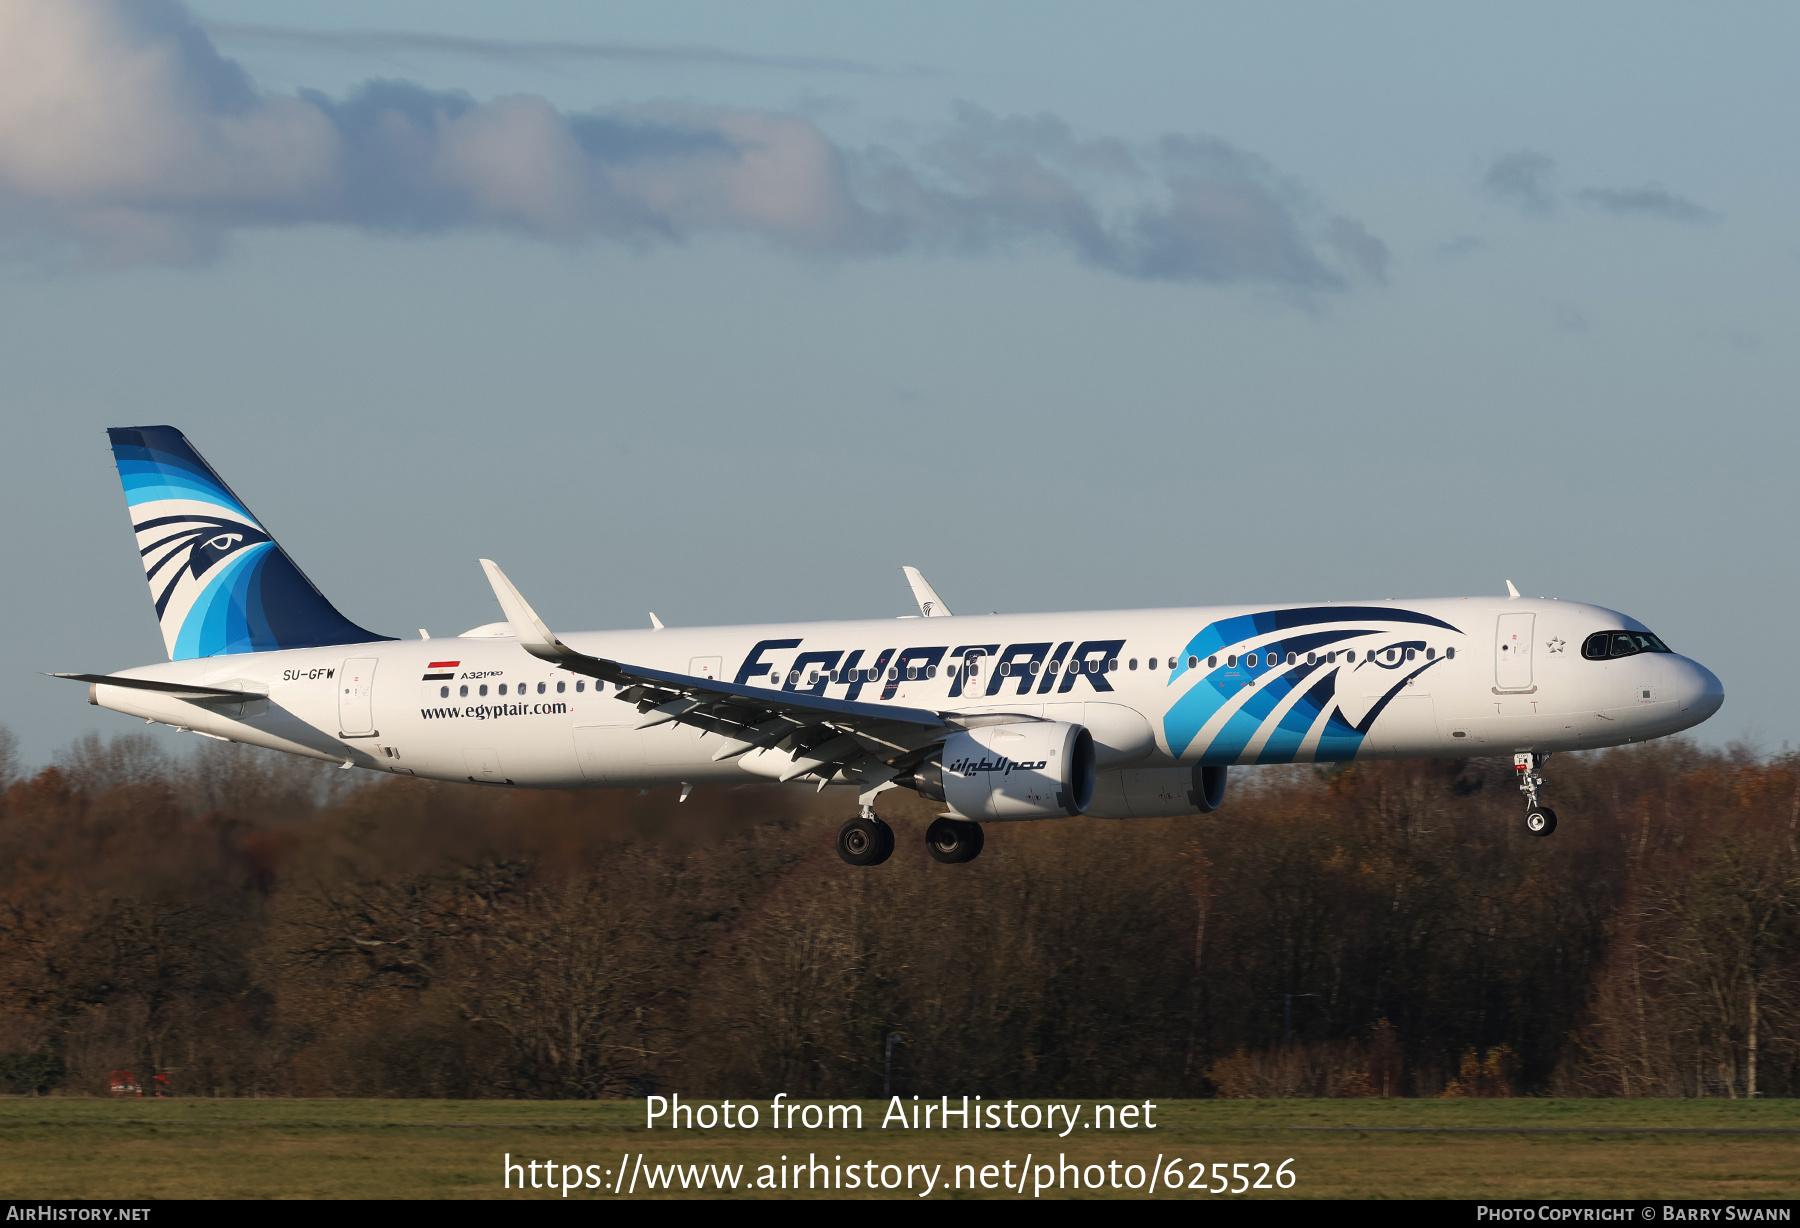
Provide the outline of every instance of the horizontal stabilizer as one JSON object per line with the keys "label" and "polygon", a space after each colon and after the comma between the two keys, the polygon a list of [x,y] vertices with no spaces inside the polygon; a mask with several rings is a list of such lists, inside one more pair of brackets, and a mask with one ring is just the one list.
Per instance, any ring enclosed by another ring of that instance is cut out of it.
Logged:
{"label": "horizontal stabilizer", "polygon": [[78,673],[57,672],[47,675],[55,677],[95,684],[150,691],[185,699],[240,702],[245,700],[268,698],[259,693],[147,679]]}

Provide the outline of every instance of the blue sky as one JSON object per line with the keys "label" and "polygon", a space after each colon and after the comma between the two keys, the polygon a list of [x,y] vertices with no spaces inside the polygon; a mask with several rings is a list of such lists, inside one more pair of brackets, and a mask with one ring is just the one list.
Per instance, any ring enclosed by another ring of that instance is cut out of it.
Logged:
{"label": "blue sky", "polygon": [[[920,565],[954,608],[1011,610],[1479,593],[1521,589],[1626,609],[1726,679],[1727,708],[1700,732],[1712,740],[1797,741],[1794,665],[1765,646],[1794,609],[1795,322],[1800,299],[1791,6],[1178,5],[215,3],[193,8],[13,0],[0,27],[0,399],[11,438],[1,713],[37,762],[86,728],[126,729],[38,670],[114,670],[162,655],[102,432],[107,425],[179,425],[350,618],[388,632],[450,634],[497,617],[475,558],[498,558],[551,622],[571,628],[702,623],[906,613],[900,563]],[[395,115],[426,115],[427,171],[393,171]],[[760,179],[706,152],[753,148],[771,161]]]}

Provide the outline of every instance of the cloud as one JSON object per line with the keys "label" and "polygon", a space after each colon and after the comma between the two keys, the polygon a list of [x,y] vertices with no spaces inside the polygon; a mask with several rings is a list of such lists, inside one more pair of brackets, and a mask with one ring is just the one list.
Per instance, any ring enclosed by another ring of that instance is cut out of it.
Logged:
{"label": "cloud", "polygon": [[1475,235],[1461,235],[1436,247],[1435,251],[1441,257],[1459,257],[1483,250],[1487,247],[1485,241]]}
{"label": "cloud", "polygon": [[[259,42],[346,54],[384,57],[408,53],[447,54],[513,63],[536,64],[561,61],[593,61],[658,65],[695,65],[713,67],[828,72],[865,75],[887,75],[888,70],[857,61],[830,57],[754,54],[696,45],[656,45],[550,40],[514,40],[445,35],[413,31],[321,30],[208,20],[202,28],[215,39],[230,43]],[[906,75],[918,75],[920,70],[907,70]]]}
{"label": "cloud", "polygon": [[1552,306],[1551,317],[1553,324],[1561,331],[1579,334],[1586,334],[1590,328],[1589,319],[1585,311],[1579,307],[1568,303],[1557,303]]}
{"label": "cloud", "polygon": [[1659,188],[1645,187],[1625,189],[1592,188],[1576,193],[1577,200],[1612,214],[1622,216],[1641,216],[1688,223],[1710,223],[1720,221],[1722,215]]}
{"label": "cloud", "polygon": [[15,254],[59,246],[95,263],[190,262],[214,257],[236,230],[318,223],[387,234],[501,230],[563,245],[606,240],[647,248],[718,234],[744,234],[808,258],[865,258],[910,251],[970,254],[1045,246],[1122,276],[1179,282],[1264,284],[1303,294],[1385,277],[1388,248],[1354,219],[1328,216],[1306,191],[1258,157],[1215,138],[1174,134],[1149,144],[1080,137],[1055,116],[1003,117],[964,105],[944,128],[910,150],[842,147],[806,116],[671,103],[568,114],[531,95],[484,100],[398,81],[371,81],[347,96],[264,94],[175,0],[10,0],[0,8],[0,244]]}
{"label": "cloud", "polygon": [[[1514,206],[1527,215],[1546,216],[1556,209],[1560,199],[1555,189],[1556,163],[1549,155],[1522,149],[1495,160],[1482,180],[1482,190],[1493,199]],[[1636,216],[1691,223],[1718,222],[1722,215],[1656,186],[1636,188],[1590,188],[1574,193],[1571,199],[1615,216]]]}
{"label": "cloud", "polygon": [[1379,284],[1385,284],[1391,253],[1383,241],[1369,233],[1361,223],[1346,217],[1334,217],[1327,226],[1322,241],[1335,252],[1346,265],[1368,279]]}
{"label": "cloud", "polygon": [[1512,206],[1529,215],[1547,215],[1557,207],[1557,197],[1552,187],[1556,163],[1549,156],[1529,150],[1521,150],[1500,157],[1491,165],[1482,182],[1482,189],[1493,199]]}

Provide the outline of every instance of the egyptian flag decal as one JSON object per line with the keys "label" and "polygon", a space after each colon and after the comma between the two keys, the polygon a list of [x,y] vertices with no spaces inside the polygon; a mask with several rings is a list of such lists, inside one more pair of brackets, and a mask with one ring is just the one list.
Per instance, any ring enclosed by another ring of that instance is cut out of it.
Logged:
{"label": "egyptian flag decal", "polygon": [[459,659],[449,661],[436,661],[429,663],[428,670],[423,676],[422,681],[434,681],[453,680],[455,676],[454,672],[429,672],[444,670],[454,671],[460,664]]}

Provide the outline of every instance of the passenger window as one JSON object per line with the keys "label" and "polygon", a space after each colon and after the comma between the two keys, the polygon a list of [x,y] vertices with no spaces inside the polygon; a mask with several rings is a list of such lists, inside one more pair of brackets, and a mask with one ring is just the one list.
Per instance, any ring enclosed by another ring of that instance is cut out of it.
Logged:
{"label": "passenger window", "polygon": [[1227,667],[1232,668],[1236,668],[1238,659],[1235,654],[1228,654],[1226,658]]}
{"label": "passenger window", "polygon": [[899,672],[898,667],[892,666],[888,668],[888,681],[898,681],[899,677]]}
{"label": "passenger window", "polygon": [[1104,664],[1104,672],[1117,672],[1119,668],[1119,663],[1117,659],[1109,659]]}
{"label": "passenger window", "polygon": [[538,694],[545,694],[547,687],[545,682],[539,682],[536,686],[536,690]]}
{"label": "passenger window", "polygon": [[930,665],[926,667],[926,676],[928,679],[935,678],[937,674],[937,667],[934,665]]}
{"label": "passenger window", "polygon": [[467,697],[469,692],[468,686],[466,684],[459,687],[459,697]]}
{"label": "passenger window", "polygon": [[1356,660],[1356,654],[1355,650],[1347,650],[1345,653],[1345,658],[1348,663],[1354,663]]}
{"label": "passenger window", "polygon": [[1297,661],[1297,654],[1293,652],[1289,652],[1286,656],[1286,663],[1289,665],[1294,665]]}
{"label": "passenger window", "polygon": [[1310,651],[1307,655],[1307,663],[1311,665],[1316,663],[1316,654]]}
{"label": "passenger window", "polygon": [[499,684],[498,689],[498,694],[502,696],[507,695],[507,684]]}
{"label": "passenger window", "polygon": [[1128,670],[1135,671],[1138,667],[1138,661],[1135,657],[1128,660]]}
{"label": "passenger window", "polygon": [[1416,658],[1416,650],[1412,648],[1407,648],[1405,651],[1405,659],[1410,662]]}
{"label": "passenger window", "polygon": [[566,682],[559,680],[556,685],[557,694],[565,693],[566,687]]}
{"label": "passenger window", "polygon": [[1453,659],[1455,655],[1455,647],[1450,647],[1445,650],[1445,660]]}
{"label": "passenger window", "polygon": [[1197,658],[1194,656],[1188,656],[1188,668],[1191,669],[1197,668],[1198,662]]}
{"label": "passenger window", "polygon": [[1386,653],[1387,660],[1390,662],[1395,662],[1397,653],[1395,649],[1389,648]]}
{"label": "passenger window", "polygon": [[449,688],[447,685],[440,688],[440,698],[447,698],[449,695]]}
{"label": "passenger window", "polygon": [[1426,656],[1427,660],[1433,660],[1436,656],[1436,649],[1427,647]]}
{"label": "passenger window", "polygon": [[488,693],[488,687],[485,683],[478,686],[478,696],[485,697]]}

